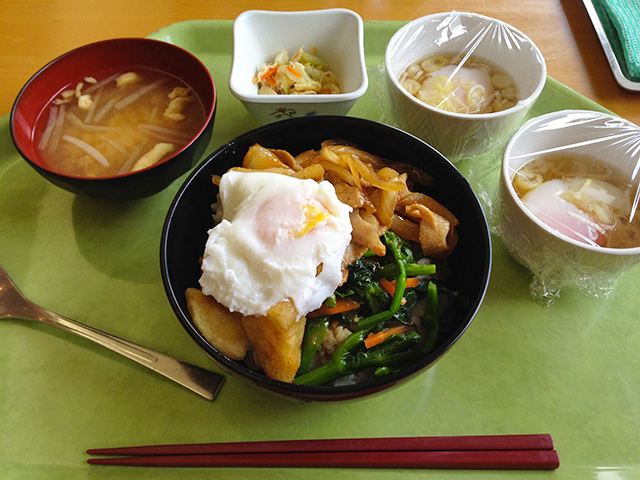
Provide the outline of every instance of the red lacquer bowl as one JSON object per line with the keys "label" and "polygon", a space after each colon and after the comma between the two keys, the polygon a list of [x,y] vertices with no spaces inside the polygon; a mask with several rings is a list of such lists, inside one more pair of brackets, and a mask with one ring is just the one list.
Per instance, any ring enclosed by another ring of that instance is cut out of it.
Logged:
{"label": "red lacquer bowl", "polygon": [[[189,169],[202,157],[211,137],[216,108],[216,89],[210,73],[204,64],[192,54],[181,48],[166,42],[142,38],[118,38],[85,45],[62,55],[39,70],[26,84],[19,93],[11,111],[10,128],[12,139],[18,151],[31,167],[52,183],[71,192],[97,198],[120,199],[131,199],[149,196],[161,191]],[[106,177],[78,177],[54,171],[43,162],[35,141],[36,129],[46,112],[49,104],[65,90],[72,88],[86,77],[135,70],[136,67],[163,71],[186,83],[199,98],[205,109],[205,120],[198,131],[184,146],[154,165],[135,172]]]}

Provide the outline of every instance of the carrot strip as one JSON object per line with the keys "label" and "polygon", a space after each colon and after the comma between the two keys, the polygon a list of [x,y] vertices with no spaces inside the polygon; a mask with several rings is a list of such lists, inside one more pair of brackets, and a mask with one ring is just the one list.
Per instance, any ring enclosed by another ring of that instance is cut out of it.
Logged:
{"label": "carrot strip", "polygon": [[280,65],[278,64],[277,64],[259,77],[261,78],[259,79],[263,79],[274,76],[276,73]]}
{"label": "carrot strip", "polygon": [[337,314],[355,310],[359,308],[360,304],[352,299],[346,298],[340,298],[336,300],[336,305],[330,308],[323,305],[315,311],[311,312],[306,316],[309,318],[313,318],[321,316]]}
{"label": "carrot strip", "polygon": [[393,282],[385,278],[383,278],[379,280],[380,287],[381,286],[385,292],[392,296],[394,295],[395,291],[395,279]]}
{"label": "carrot strip", "polygon": [[293,66],[289,65],[286,66],[288,67],[286,67],[288,71],[299,78],[302,78],[302,74],[299,73]]}
{"label": "carrot strip", "polygon": [[266,79],[275,75],[280,65],[276,63],[276,65],[268,70],[264,73],[255,77],[254,79],[254,83],[257,83],[258,81]]}
{"label": "carrot strip", "polygon": [[[396,280],[389,280],[385,278],[381,278],[379,282],[381,286],[389,295],[394,296],[396,287]],[[415,288],[419,285],[420,279],[416,277],[407,278],[406,287],[409,288]]]}
{"label": "carrot strip", "polygon": [[377,345],[381,343],[385,340],[391,336],[403,333],[413,329],[412,326],[402,324],[376,333],[372,333],[367,336],[364,341],[365,346],[367,349]]}

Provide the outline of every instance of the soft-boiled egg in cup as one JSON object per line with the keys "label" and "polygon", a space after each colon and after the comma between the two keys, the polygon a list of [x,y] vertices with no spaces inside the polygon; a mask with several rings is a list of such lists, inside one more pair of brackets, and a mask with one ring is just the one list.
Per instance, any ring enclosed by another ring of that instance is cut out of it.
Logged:
{"label": "soft-boiled egg in cup", "polygon": [[385,53],[385,66],[392,118],[406,131],[417,136],[431,145],[453,162],[469,159],[503,148],[511,134],[521,126],[545,85],[546,77],[546,65],[540,50],[524,33],[499,20],[473,13],[452,11],[428,15],[411,21],[398,30],[389,41]]}
{"label": "soft-boiled egg in cup", "polygon": [[640,165],[640,127],[628,121],[607,113],[577,110],[564,110],[543,115],[527,122],[510,140],[504,152],[501,181],[499,231],[511,255],[534,273],[531,293],[545,302],[554,301],[562,288],[576,288],[588,294],[606,296],[611,293],[619,274],[640,262],[640,216],[638,210],[640,195],[638,172]]}

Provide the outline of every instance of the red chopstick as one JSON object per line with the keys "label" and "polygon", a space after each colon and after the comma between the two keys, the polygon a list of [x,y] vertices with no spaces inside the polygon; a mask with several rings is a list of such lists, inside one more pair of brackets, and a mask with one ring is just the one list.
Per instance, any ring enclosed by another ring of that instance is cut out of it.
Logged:
{"label": "red chopstick", "polygon": [[107,465],[186,467],[304,467],[381,468],[492,469],[555,469],[559,467],[559,458],[550,435],[546,434],[531,435],[506,435],[439,437],[416,437],[353,439],[299,440],[163,445],[91,449],[86,452],[92,455],[123,455],[118,457],[89,458],[87,463]]}
{"label": "red chopstick", "polygon": [[171,455],[95,458],[87,460],[90,464],[168,467],[294,467],[319,468],[323,467],[344,468],[449,469],[480,469],[523,470],[527,469],[548,470],[559,468],[559,459],[556,450],[499,450],[485,451],[474,450],[470,451],[386,451],[364,452],[305,452],[218,454],[200,455]]}
{"label": "red chopstick", "polygon": [[342,439],[291,440],[213,443],[158,445],[91,449],[86,452],[93,455],[179,455],[202,454],[241,453],[330,452],[343,451],[449,451],[490,450],[550,450],[555,448],[550,434],[529,434],[527,435],[483,435],[461,436],[356,438]]}

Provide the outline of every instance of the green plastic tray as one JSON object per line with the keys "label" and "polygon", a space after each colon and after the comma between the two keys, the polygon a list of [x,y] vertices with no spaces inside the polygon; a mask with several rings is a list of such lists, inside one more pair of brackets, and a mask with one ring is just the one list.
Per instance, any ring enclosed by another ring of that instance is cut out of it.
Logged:
{"label": "green plastic tray", "polygon": [[[302,404],[263,393],[230,377],[215,402],[208,401],[150,371],[86,341],[48,327],[14,320],[0,322],[0,478],[5,479],[261,479],[458,479],[639,479],[640,411],[640,324],[638,320],[640,270],[635,269],[621,277],[612,298],[599,299],[568,291],[553,305],[545,309],[529,297],[530,274],[509,257],[499,239],[494,238],[493,272],[485,302],[465,335],[434,367],[406,385],[370,398],[339,404]],[[0,262],[30,299],[60,314],[206,368],[218,370],[183,330],[165,297],[159,269],[159,241],[165,214],[184,177],[153,197],[123,204],[77,197],[48,183],[20,159],[10,139],[7,115],[0,122]],[[498,472],[308,469],[221,469],[158,469],[88,466],[87,448],[144,444],[319,438],[435,435],[551,433],[560,456],[561,468],[553,472]],[[257,125],[227,88],[231,61],[232,21],[201,20],[175,24],[151,35],[192,50],[210,69],[219,91],[218,112],[209,151]],[[602,108],[550,78],[534,114],[565,108]],[[365,22],[366,60],[373,74],[382,65],[385,45],[401,22]],[[350,114],[378,120],[379,93],[373,80],[372,86]]]}

